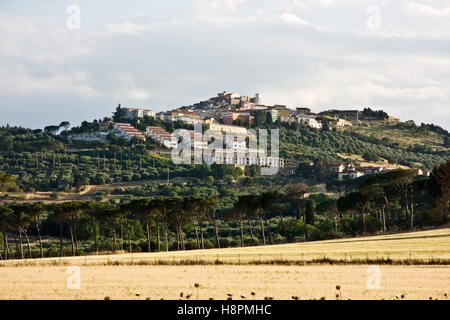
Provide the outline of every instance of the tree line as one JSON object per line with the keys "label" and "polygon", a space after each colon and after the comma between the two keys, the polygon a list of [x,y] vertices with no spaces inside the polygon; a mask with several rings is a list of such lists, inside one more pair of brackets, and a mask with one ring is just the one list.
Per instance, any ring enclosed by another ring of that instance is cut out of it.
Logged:
{"label": "tree line", "polygon": [[[76,201],[53,203],[5,203],[0,206],[0,225],[3,242],[2,259],[33,257],[30,233],[35,237],[40,257],[83,254],[87,251],[96,253],[100,250],[116,251],[121,249],[130,252],[136,251],[135,240],[146,243],[143,247],[147,252],[156,251],[199,249],[209,248],[204,230],[212,230],[213,247],[222,248],[224,239],[220,234],[235,224],[238,229],[236,245],[242,246],[279,243],[280,237],[285,242],[314,240],[381,232],[396,232],[402,230],[411,230],[418,227],[444,225],[448,223],[448,211],[450,203],[450,160],[446,163],[435,168],[428,178],[417,177],[414,170],[399,170],[367,176],[350,186],[344,181],[328,186],[341,196],[334,199],[322,194],[311,194],[312,188],[302,182],[288,186],[282,191],[270,191],[257,194],[240,194],[231,205],[224,208],[217,197],[199,197],[195,196],[177,197],[158,196],[135,199],[119,202]],[[59,251],[45,251],[43,236],[59,238]],[[0,174],[0,187],[13,183],[11,176]],[[70,241],[68,252],[64,252],[64,242]],[[188,245],[186,240],[190,235],[193,242],[194,246]],[[16,253],[9,247],[12,240],[15,245]],[[93,244],[91,248],[85,249],[87,240]]]}

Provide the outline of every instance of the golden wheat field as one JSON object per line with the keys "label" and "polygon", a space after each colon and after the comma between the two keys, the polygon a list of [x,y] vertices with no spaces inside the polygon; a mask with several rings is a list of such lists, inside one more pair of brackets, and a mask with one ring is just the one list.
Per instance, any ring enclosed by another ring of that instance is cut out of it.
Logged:
{"label": "golden wheat field", "polygon": [[[161,253],[145,253],[40,259],[19,261],[14,260],[0,262],[0,299],[105,299],[179,299],[182,291],[184,299],[226,299],[229,293],[233,295],[233,299],[263,299],[268,296],[277,299],[290,299],[294,296],[303,299],[336,299],[336,293],[343,299],[446,299],[450,291],[450,228],[437,230],[351,239],[345,239],[261,247],[222,249]],[[67,272],[68,266],[80,266],[80,289],[69,289],[66,282],[70,276]],[[378,260],[384,261],[377,266],[378,287],[368,287],[368,282],[373,283],[374,269],[368,268]],[[324,257],[337,264],[325,263]],[[342,286],[339,293],[336,289],[337,285]],[[201,284],[197,291],[195,283]]]}
{"label": "golden wheat field", "polygon": [[0,269],[0,299],[103,299],[107,296],[111,299],[164,299],[177,300],[183,291],[183,299],[190,295],[189,300],[197,300],[197,291],[193,284],[199,283],[198,299],[227,299],[227,293],[233,294],[233,300],[252,299],[263,299],[270,296],[276,299],[292,299],[292,295],[303,299],[336,299],[336,285],[341,285],[342,299],[402,299],[402,294],[404,299],[446,299],[445,294],[449,294],[450,267],[444,266],[435,267],[425,266],[380,266],[380,289],[367,289],[368,277],[367,266],[331,266],[327,265],[307,266],[238,266],[211,265],[207,266],[93,266],[81,267],[81,289],[68,289],[66,267],[42,267],[4,268]]}

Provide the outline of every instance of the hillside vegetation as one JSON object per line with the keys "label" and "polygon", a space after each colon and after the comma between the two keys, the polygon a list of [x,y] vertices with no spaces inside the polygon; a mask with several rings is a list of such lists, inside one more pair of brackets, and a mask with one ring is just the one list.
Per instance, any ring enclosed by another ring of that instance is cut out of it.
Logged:
{"label": "hillside vegetation", "polygon": [[[28,192],[41,191],[62,191],[89,185],[95,185],[153,179],[164,179],[169,168],[171,177],[198,177],[196,166],[175,166],[160,145],[153,143],[150,139],[145,143],[110,137],[109,143],[75,141],[69,138],[70,133],[91,133],[99,129],[99,121],[91,123],[84,122],[82,126],[62,131],[58,134],[53,131],[32,130],[23,128],[9,127],[0,128],[0,170],[15,176],[18,189]],[[329,162],[341,160],[340,153],[359,155],[368,154],[372,157],[387,159],[388,163],[431,170],[434,166],[444,163],[450,156],[449,134],[444,130],[428,125],[417,126],[412,123],[391,125],[383,124],[364,124],[331,131],[312,129],[295,123],[291,125],[282,123],[273,125],[262,125],[261,128],[279,128],[281,156],[289,160],[306,161],[320,160]],[[143,130],[146,124],[166,126],[169,131],[184,125],[180,124],[168,128],[166,122],[156,122],[150,119],[145,122],[141,122],[136,126]],[[239,172],[228,172],[232,176],[239,176]],[[223,178],[219,175],[215,178]]]}
{"label": "hillside vegetation", "polygon": [[[280,129],[281,155],[291,167],[281,168],[278,175],[262,177],[258,166],[237,167],[223,164],[175,165],[169,158],[170,151],[154,141],[118,138],[111,132],[104,143],[72,140],[71,134],[97,132],[105,123],[112,127],[111,121],[84,122],[68,131],[68,123],[46,127],[44,131],[13,127],[0,127],[0,176],[5,182],[0,181],[1,259],[64,256],[81,256],[102,251],[147,252],[240,247],[313,241],[442,226],[448,223],[449,204],[450,158],[448,132],[437,126],[422,124],[418,127],[412,122],[393,124],[367,122],[342,129],[326,127],[321,131],[296,123],[273,123],[262,116],[261,123],[252,124],[253,128]],[[356,179],[337,180],[337,175],[330,170],[330,163],[349,156],[356,165],[363,161],[367,164],[380,163],[405,169],[418,168],[431,171],[429,175],[418,175],[416,170],[397,170],[365,175]],[[179,128],[191,128],[187,125],[145,117],[129,121],[142,131],[147,125],[159,125],[170,131]]]}

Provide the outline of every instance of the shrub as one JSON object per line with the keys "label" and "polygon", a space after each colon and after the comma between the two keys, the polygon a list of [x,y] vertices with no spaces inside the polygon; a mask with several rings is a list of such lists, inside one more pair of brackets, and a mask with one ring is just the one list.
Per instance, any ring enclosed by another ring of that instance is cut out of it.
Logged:
{"label": "shrub", "polygon": [[51,192],[50,198],[56,200],[58,200],[60,197],[60,193],[58,192],[53,192],[52,194]]}
{"label": "shrub", "polygon": [[258,246],[259,244],[259,239],[255,237],[253,239],[249,236],[244,236],[243,238],[244,242],[244,245],[247,246]]}

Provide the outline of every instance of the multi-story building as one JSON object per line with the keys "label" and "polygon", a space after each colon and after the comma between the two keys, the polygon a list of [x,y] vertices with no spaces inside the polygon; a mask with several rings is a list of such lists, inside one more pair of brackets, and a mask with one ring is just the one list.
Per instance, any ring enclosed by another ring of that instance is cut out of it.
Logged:
{"label": "multi-story building", "polygon": [[277,122],[279,118],[279,112],[281,112],[277,109],[269,109],[265,111],[270,114],[271,118],[273,123]]}
{"label": "multi-story building", "polygon": [[213,131],[217,131],[223,133],[238,134],[243,135],[247,135],[247,129],[242,127],[237,126],[227,125],[216,123],[215,124],[214,122],[209,124],[209,130]]}
{"label": "multi-story building", "polygon": [[107,136],[108,132],[93,132],[95,133],[90,133],[76,134],[70,135],[70,138],[73,140],[83,141],[94,142],[107,142]]}
{"label": "multi-story building", "polygon": [[314,116],[303,115],[299,115],[297,118],[298,123],[303,124],[305,124],[312,128],[321,129],[322,127],[322,123],[316,120]]}
{"label": "multi-story building", "polygon": [[226,149],[239,150],[245,150],[247,147],[246,141],[246,137],[244,136],[236,135],[232,135],[227,134],[225,137],[224,141],[225,147]]}
{"label": "multi-story building", "polygon": [[184,114],[173,118],[172,122],[173,121],[181,121],[191,125],[194,125],[198,123],[203,123],[203,118],[195,114]]}
{"label": "multi-story building", "polygon": [[115,123],[114,127],[115,135],[118,137],[122,137],[128,139],[126,140],[131,140],[133,137],[145,141],[146,139],[145,135],[140,131],[135,128],[131,125],[127,123]]}
{"label": "multi-story building", "polygon": [[222,112],[221,115],[222,122],[227,125],[231,125],[237,120],[241,120],[246,123],[251,124],[251,123],[254,118],[255,117],[251,116],[249,112],[235,111],[233,112]]}
{"label": "multi-story building", "polygon": [[176,147],[178,142],[177,139],[164,129],[160,127],[152,126],[148,126],[146,129],[146,135],[153,140],[159,142],[167,148],[171,149]]}
{"label": "multi-story building", "polygon": [[333,115],[338,118],[342,119],[355,123],[359,122],[359,119],[360,111],[356,110],[330,110],[326,113]]}
{"label": "multi-story building", "polygon": [[289,110],[280,110],[279,112],[278,110],[278,115],[280,122],[291,122],[292,119],[293,121],[293,112],[295,111]]}
{"label": "multi-story building", "polygon": [[208,143],[207,141],[203,139],[203,135],[200,133],[197,134],[197,137],[194,130],[189,130],[183,129],[182,132],[183,133],[187,134],[189,136],[191,145],[191,149],[192,147],[195,149],[200,149],[202,150],[207,148]]}
{"label": "multi-story building", "polygon": [[252,150],[247,149],[245,150],[236,150],[232,151],[228,150],[224,150],[219,152],[213,152],[206,160],[210,163],[226,164],[233,165],[242,166],[257,165],[263,167],[284,167],[284,160],[283,158],[267,156],[264,150]]}
{"label": "multi-story building", "polygon": [[172,134],[168,132],[164,129],[160,127],[148,126],[146,130],[146,135],[153,140],[159,142],[169,149],[177,148],[179,142],[180,142],[186,137],[190,142],[194,149],[205,149],[207,146],[207,141],[204,140],[201,133],[197,138],[195,135],[195,131],[191,130],[181,129],[181,134]]}
{"label": "multi-story building", "polygon": [[345,164],[341,163],[332,163],[329,168],[330,170],[331,171],[335,173],[340,173],[344,172],[347,167]]}
{"label": "multi-story building", "polygon": [[124,107],[123,109],[125,113],[125,117],[129,119],[139,118],[143,118],[145,116],[149,116],[154,118],[156,117],[156,113],[153,111],[149,109],[137,108]]}

